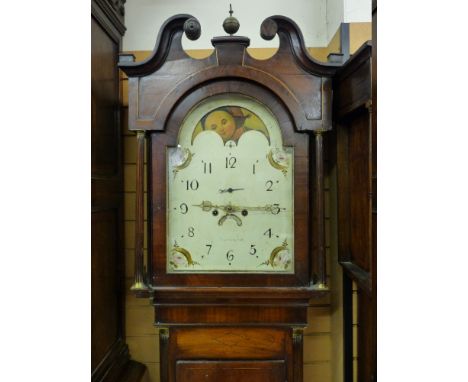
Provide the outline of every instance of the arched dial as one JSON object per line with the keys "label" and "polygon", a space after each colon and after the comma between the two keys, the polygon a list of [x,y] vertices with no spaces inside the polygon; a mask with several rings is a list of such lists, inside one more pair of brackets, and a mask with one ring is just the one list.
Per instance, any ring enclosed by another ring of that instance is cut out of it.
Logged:
{"label": "arched dial", "polygon": [[212,97],[192,110],[185,119],[179,132],[178,147],[168,147],[167,152],[167,273],[239,272],[244,273],[294,273],[294,247],[293,148],[283,146],[280,128],[274,116],[262,105],[248,98],[233,95]]}

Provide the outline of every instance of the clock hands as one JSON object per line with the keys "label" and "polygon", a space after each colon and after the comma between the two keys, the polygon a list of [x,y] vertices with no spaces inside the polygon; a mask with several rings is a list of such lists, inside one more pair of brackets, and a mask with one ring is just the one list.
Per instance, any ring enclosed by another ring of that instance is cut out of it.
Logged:
{"label": "clock hands", "polygon": [[230,188],[232,187],[225,189],[219,189],[219,193],[223,193],[227,192],[231,193],[235,191],[242,190],[244,190],[244,188]]}
{"label": "clock hands", "polygon": [[242,226],[242,221],[235,213],[240,212],[244,217],[248,215],[248,211],[260,211],[269,212],[275,215],[279,213],[281,210],[285,210],[285,208],[281,208],[278,204],[269,204],[262,206],[237,206],[230,203],[226,205],[218,205],[214,204],[209,201],[203,201],[202,203],[197,205],[192,206],[200,207],[203,211],[208,212],[212,211],[213,216],[218,216],[218,210],[222,210],[226,213],[219,219],[218,224],[221,225],[229,218],[235,220],[238,226]]}
{"label": "clock hands", "polygon": [[216,205],[209,201],[203,201],[201,204],[193,205],[194,206],[202,208],[202,210],[208,212],[214,209],[219,209],[229,213],[245,211],[262,211],[271,212],[274,214],[278,214],[281,210],[285,210],[285,208],[280,208],[279,204],[269,204],[262,206],[237,206],[230,203],[226,205]]}

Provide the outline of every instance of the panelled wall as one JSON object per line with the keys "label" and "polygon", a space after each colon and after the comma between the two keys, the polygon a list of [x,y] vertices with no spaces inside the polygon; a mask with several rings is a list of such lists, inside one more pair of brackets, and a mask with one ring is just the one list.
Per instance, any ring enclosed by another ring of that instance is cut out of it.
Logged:
{"label": "panelled wall", "polygon": [[[153,326],[154,312],[149,300],[136,298],[129,292],[134,270],[134,238],[135,218],[136,138],[134,133],[128,131],[127,98],[127,80],[121,72],[123,95],[122,113],[124,154],[124,209],[126,285],[125,334],[132,358],[145,364],[148,370],[145,382],[159,382],[159,331]],[[342,328],[339,294],[332,292],[331,296],[320,300],[311,301],[309,309],[309,325],[304,334],[304,382],[334,382],[342,381],[342,351],[340,347]],[[334,171],[332,168],[325,181],[326,195],[326,232],[327,266],[330,286],[334,289],[340,288],[341,270],[332,264],[336,262],[336,212]],[[339,30],[327,48],[310,49],[312,56],[325,62],[328,53],[339,51]],[[354,28],[362,42],[370,38],[370,23],[361,23]],[[263,59],[273,54],[276,49],[262,49],[249,49],[249,53],[256,58]],[[137,62],[149,56],[149,51],[133,51]],[[210,50],[187,51],[193,57],[203,57],[209,54]],[[147,229],[146,214],[146,187],[145,190],[145,234]],[[147,240],[145,235],[144,249],[146,258]],[[350,45],[359,47],[361,43],[355,43]]]}

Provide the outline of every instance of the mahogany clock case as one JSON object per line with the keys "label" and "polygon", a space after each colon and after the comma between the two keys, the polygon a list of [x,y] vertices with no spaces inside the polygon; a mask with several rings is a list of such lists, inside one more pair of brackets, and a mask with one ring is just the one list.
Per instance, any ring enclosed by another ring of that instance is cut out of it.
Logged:
{"label": "mahogany clock case", "polygon": [[[278,35],[281,44],[275,55],[267,60],[256,60],[247,53],[249,38],[234,36],[215,37],[211,40],[216,50],[208,58],[198,60],[189,57],[182,48],[181,39],[184,32],[190,37],[197,38],[200,34],[198,21],[189,15],[177,15],[168,20],[162,27],[152,54],[146,61],[134,63],[130,55],[121,55],[119,66],[129,77],[129,130],[138,131],[135,283],[133,289],[139,297],[150,297],[155,309],[155,322],[160,328],[161,381],[175,381],[222,380],[242,381],[251,380],[253,371],[259,381],[275,380],[302,381],[303,356],[302,331],[307,325],[307,309],[311,298],[321,297],[329,293],[326,284],[324,210],[324,137],[332,127],[332,87],[345,94],[340,87],[340,64],[320,64],[310,57],[299,29],[291,19],[273,15],[261,24],[261,36],[268,40]],[[177,135],[184,118],[199,104],[209,98],[229,94],[248,97],[264,105],[279,122],[285,146],[294,147],[294,274],[238,273],[224,274],[167,273],[166,232],[167,148],[177,145]],[[145,136],[148,143],[148,248],[147,269],[143,269],[143,218],[144,146]],[[352,96],[355,82],[349,81],[349,89]]]}
{"label": "mahogany clock case", "polygon": [[[145,131],[148,138],[148,184],[149,258],[147,262],[147,281],[153,293],[141,290],[141,295],[149,295],[178,287],[187,289],[219,286],[236,288],[251,287],[308,289],[311,295],[317,290],[314,285],[323,285],[325,272],[323,229],[323,159],[321,134],[331,129],[332,99],[331,79],[339,65],[333,64],[324,65],[313,60],[305,47],[302,34],[295,23],[286,17],[274,16],[262,22],[261,33],[264,38],[271,39],[277,34],[280,41],[280,47],[274,56],[267,60],[257,60],[251,57],[246,50],[250,40],[246,37],[232,36],[216,37],[211,39],[216,51],[206,59],[193,59],[184,52],[181,42],[185,23],[190,21],[196,24],[197,20],[189,15],[177,15],[168,20],[162,27],[152,55],[145,61],[136,63],[123,54],[119,66],[129,77],[129,129]],[[238,94],[249,97],[266,106],[279,122],[285,145],[294,147],[294,220],[295,242],[294,274],[166,274],[166,148],[175,145],[179,127],[186,116],[197,104],[206,99],[221,94]]]}
{"label": "mahogany clock case", "polygon": [[[155,133],[151,134],[148,163],[153,163],[149,179],[151,196],[150,205],[152,228],[150,244],[152,252],[153,285],[229,286],[275,286],[290,285],[307,286],[309,274],[309,212],[309,140],[307,134],[294,132],[293,122],[284,106],[267,89],[248,82],[236,80],[221,80],[199,88],[182,99],[175,107],[168,119],[164,133]],[[195,105],[208,98],[221,94],[238,94],[250,97],[264,104],[276,117],[282,130],[284,146],[293,146],[295,155],[294,161],[295,167],[294,188],[295,262],[294,267],[297,271],[292,275],[264,275],[243,273],[225,274],[166,274],[166,215],[159,212],[166,210],[166,147],[173,147],[177,145],[177,134],[184,118]]]}

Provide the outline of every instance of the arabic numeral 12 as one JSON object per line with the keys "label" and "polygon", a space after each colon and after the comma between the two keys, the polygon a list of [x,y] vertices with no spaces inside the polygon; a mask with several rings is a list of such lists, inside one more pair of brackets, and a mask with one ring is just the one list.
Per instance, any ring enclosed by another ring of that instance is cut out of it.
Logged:
{"label": "arabic numeral 12", "polygon": [[225,162],[226,168],[235,168],[235,165],[237,161],[236,157],[226,157],[226,164]]}

